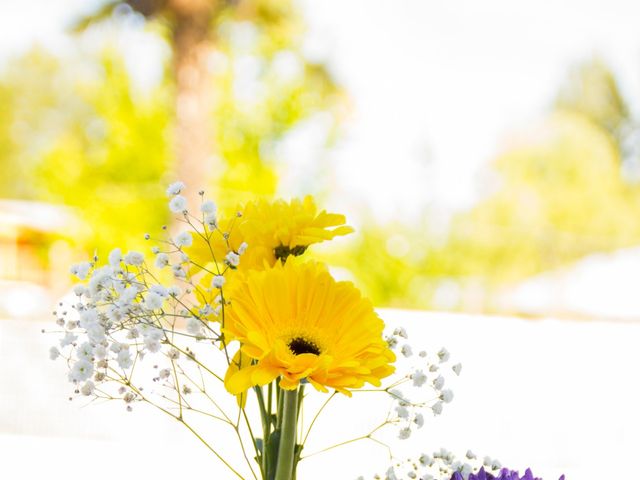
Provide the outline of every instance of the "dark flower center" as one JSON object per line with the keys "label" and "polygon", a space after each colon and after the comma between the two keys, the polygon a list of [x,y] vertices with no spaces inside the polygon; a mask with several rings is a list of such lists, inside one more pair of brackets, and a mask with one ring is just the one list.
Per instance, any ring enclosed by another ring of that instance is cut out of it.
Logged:
{"label": "dark flower center", "polygon": [[319,347],[314,343],[304,338],[300,337],[295,337],[289,341],[288,346],[291,352],[295,355],[299,355],[303,354],[310,353],[317,355],[321,354]]}
{"label": "dark flower center", "polygon": [[285,245],[280,245],[274,249],[274,252],[276,259],[280,260],[284,263],[289,255],[298,256],[302,255],[306,250],[307,246],[298,245],[291,248]]}

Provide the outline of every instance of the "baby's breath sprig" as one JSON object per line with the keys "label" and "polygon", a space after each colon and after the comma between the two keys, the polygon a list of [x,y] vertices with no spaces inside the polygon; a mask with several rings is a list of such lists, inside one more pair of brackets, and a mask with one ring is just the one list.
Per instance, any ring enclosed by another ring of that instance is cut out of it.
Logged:
{"label": "baby's breath sprig", "polygon": [[[240,478],[244,478],[237,467],[231,466],[188,420],[189,414],[205,415],[230,426],[241,441],[243,430],[249,429],[246,416],[227,412],[212,393],[211,381],[219,390],[225,380],[215,370],[209,360],[202,361],[193,350],[194,345],[207,344],[222,348],[227,353],[221,329],[223,323],[225,302],[223,288],[228,270],[238,267],[247,244],[238,253],[229,249],[225,261],[218,262],[211,247],[211,255],[206,265],[194,261],[187,252],[196,236],[207,246],[214,241],[225,244],[230,233],[217,230],[215,203],[204,200],[201,206],[202,218],[198,219],[190,215],[186,199],[180,195],[185,185],[178,181],[167,188],[170,210],[182,215],[181,219],[190,227],[171,238],[160,240],[151,250],[154,257],[150,262],[142,252],[130,251],[125,254],[118,247],[108,254],[106,264],[100,266],[97,255],[89,262],[82,262],[71,267],[70,272],[83,282],[73,288],[76,299],[69,308],[73,315],[54,313],[61,337],[57,345],[50,347],[50,359],[62,358],[69,367],[68,379],[74,386],[74,395],[95,400],[117,400],[123,403],[128,412],[138,403],[147,403],[180,421]],[[257,450],[250,454],[245,449],[245,441],[239,442],[252,478],[259,478],[250,457],[259,454]],[[151,240],[151,235],[145,234],[145,240]],[[208,284],[202,278],[210,277]],[[254,437],[249,444],[256,443]]]}
{"label": "baby's breath sprig", "polygon": [[[451,480],[454,474],[458,474],[465,480],[474,473],[482,469],[489,475],[497,475],[501,468],[501,463],[497,460],[486,456],[482,461],[469,449],[463,457],[458,457],[453,453],[444,448],[440,449],[429,454],[423,453],[416,458],[397,460],[388,468],[384,474],[377,474],[371,477],[375,480]],[[360,476],[357,480],[365,480],[365,476]],[[487,479],[495,478],[488,475]]]}

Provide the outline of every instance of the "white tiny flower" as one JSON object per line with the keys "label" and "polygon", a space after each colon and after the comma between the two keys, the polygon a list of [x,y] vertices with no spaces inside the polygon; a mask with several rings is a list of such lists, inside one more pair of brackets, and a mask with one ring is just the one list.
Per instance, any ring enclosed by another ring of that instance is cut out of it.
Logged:
{"label": "white tiny flower", "polygon": [[159,371],[159,378],[161,379],[165,379],[169,378],[171,374],[171,370],[168,368],[166,368]]}
{"label": "white tiny flower", "polygon": [[98,359],[103,359],[107,356],[107,351],[104,345],[100,344],[99,344],[94,348],[93,352],[94,356]]}
{"label": "white tiny flower", "polygon": [[398,480],[393,467],[389,467],[389,468],[385,474],[385,480]]}
{"label": "white tiny flower", "polygon": [[131,304],[138,294],[138,290],[135,286],[130,286],[125,289],[120,295],[117,301],[117,305],[122,307],[127,306]]}
{"label": "white tiny flower", "polygon": [[430,474],[426,474],[422,476],[420,480],[435,480],[433,476]]}
{"label": "white tiny flower", "polygon": [[49,351],[49,357],[51,360],[55,360],[59,357],[60,353],[57,347],[53,346],[52,346]]}
{"label": "white tiny flower", "polygon": [[422,428],[424,424],[424,417],[421,413],[417,413],[414,418],[414,423],[419,427],[417,428]]}
{"label": "white tiny flower", "polygon": [[126,403],[130,403],[134,401],[135,399],[135,394],[131,392],[127,392],[124,396],[123,399]]}
{"label": "white tiny flower", "polygon": [[397,414],[399,418],[403,419],[407,419],[409,416],[409,412],[407,408],[403,406],[397,406],[396,409]]}
{"label": "white tiny flower", "polygon": [[157,339],[153,337],[145,337],[144,340],[144,345],[147,350],[152,353],[156,353],[156,352],[160,351],[161,347],[160,341]]}
{"label": "white tiny flower", "polygon": [[228,264],[234,267],[238,266],[240,262],[240,256],[234,252],[230,252],[226,255],[225,259]]}
{"label": "white tiny flower", "polygon": [[434,415],[438,415],[442,413],[443,405],[444,404],[440,401],[437,401],[431,408]]}
{"label": "white tiny flower", "polygon": [[66,346],[70,345],[76,341],[78,337],[70,332],[66,332],[64,337],[60,340],[60,344],[62,348],[66,347]]}
{"label": "white tiny flower", "polygon": [[450,403],[453,399],[453,392],[450,390],[443,390],[441,393],[440,398],[446,403]]}
{"label": "white tiny flower", "polygon": [[412,350],[410,345],[408,344],[406,344],[402,346],[401,351],[402,355],[408,358],[412,356]]}
{"label": "white tiny flower", "polygon": [[134,339],[139,337],[140,335],[138,330],[137,327],[133,326],[135,327],[130,328],[128,332],[126,337],[129,339]]}
{"label": "white tiny flower", "polygon": [[101,294],[104,290],[110,286],[112,282],[113,269],[110,265],[106,265],[94,271],[89,281],[88,287],[92,298],[95,298]]}
{"label": "white tiny flower", "polygon": [[129,351],[128,349],[126,350],[120,350],[117,356],[117,361],[120,367],[124,369],[130,368],[132,366],[133,362]]}
{"label": "white tiny flower", "polygon": [[494,470],[499,470],[502,466],[501,462],[500,462],[496,459],[494,459],[491,463],[491,468]]}
{"label": "white tiny flower", "polygon": [[187,231],[184,231],[177,235],[174,241],[177,247],[188,247],[192,245],[193,241],[193,239],[191,233]]}
{"label": "white tiny flower", "polygon": [[151,292],[158,295],[163,298],[167,298],[169,295],[168,289],[162,285],[158,284],[154,284],[149,288],[149,292]]}
{"label": "white tiny flower", "polygon": [[73,265],[70,269],[71,273],[81,280],[85,280],[92,266],[90,262],[83,262]]}
{"label": "white tiny flower", "polygon": [[492,460],[489,456],[485,456],[483,460],[483,465],[488,467],[492,464]]}
{"label": "white tiny flower", "polygon": [[458,363],[454,365],[453,364],[452,369],[457,376],[459,376],[461,371],[462,367],[461,363]]}
{"label": "white tiny flower", "polygon": [[175,213],[182,213],[187,210],[187,203],[186,198],[180,195],[176,195],[170,200],[169,205],[170,210]]}
{"label": "white tiny flower", "polygon": [[419,352],[419,357],[424,358],[427,356],[427,352],[424,350],[423,350]]}
{"label": "white tiny flower", "polygon": [[411,431],[409,427],[405,427],[401,429],[400,429],[398,434],[398,438],[401,440],[405,440],[409,438],[411,434]]}
{"label": "white tiny flower", "polygon": [[248,245],[246,242],[242,242],[238,248],[238,250],[237,251],[239,255],[243,255],[246,251],[248,247]]}
{"label": "white tiny flower", "polygon": [[220,289],[221,288],[222,288],[225,283],[225,279],[223,275],[215,275],[212,280],[212,287]]}
{"label": "white tiny flower", "polygon": [[439,453],[440,458],[444,459],[446,463],[450,464],[453,459],[453,454],[443,447],[441,447]]}
{"label": "white tiny flower", "polygon": [[105,328],[101,325],[97,323],[92,325],[87,328],[87,335],[89,339],[96,344],[102,342],[106,337]]}
{"label": "white tiny flower", "polygon": [[169,185],[166,191],[167,196],[172,196],[180,194],[185,187],[184,183],[180,181],[178,181]]}
{"label": "white tiny flower", "polygon": [[79,312],[79,319],[80,317],[79,323],[82,328],[87,329],[92,325],[98,322],[98,311],[93,308],[89,308]]}
{"label": "white tiny flower", "polygon": [[195,336],[201,335],[202,331],[202,322],[199,320],[195,318],[192,317],[187,320],[187,323],[186,328],[189,333]]}
{"label": "white tiny flower", "polygon": [[153,291],[149,291],[146,296],[144,304],[146,309],[151,311],[156,310],[161,308],[163,303],[163,298],[159,295]]}
{"label": "white tiny flower", "polygon": [[175,348],[171,348],[167,354],[168,358],[169,358],[172,360],[177,360],[180,356],[180,352]]}
{"label": "white tiny flower", "polygon": [[168,265],[169,265],[169,256],[165,253],[158,253],[155,260],[155,266],[158,268],[162,268]]}
{"label": "white tiny flower", "polygon": [[134,251],[130,251],[125,255],[124,260],[124,262],[129,265],[139,266],[140,264],[141,266],[144,261],[144,256],[142,253]]}
{"label": "white tiny flower", "polygon": [[74,286],[73,290],[75,295],[76,295],[79,297],[86,294],[87,293],[87,289],[84,285],[80,284],[78,284]]}
{"label": "white tiny flower", "polygon": [[175,297],[179,296],[181,293],[181,289],[177,286],[173,285],[169,287],[168,287],[167,291],[170,296]]}
{"label": "white tiny flower", "polygon": [[112,352],[117,354],[118,353],[122,350],[125,349],[126,346],[118,342],[113,342],[110,346],[109,348]]}
{"label": "white tiny flower", "polygon": [[399,336],[399,337],[407,339],[408,337],[408,335],[406,331],[403,327],[398,327],[393,331],[393,335]]}
{"label": "white tiny flower", "polygon": [[90,378],[93,373],[93,364],[86,360],[79,360],[74,363],[69,374],[69,380],[72,382],[81,382],[86,380]]}
{"label": "white tiny flower", "polygon": [[433,465],[433,460],[430,456],[426,454],[422,454],[419,458],[419,462],[424,466],[429,466]]}
{"label": "white tiny flower", "polygon": [[413,479],[417,478],[417,474],[413,471],[409,471],[407,474],[408,477],[412,479]]}
{"label": "white tiny flower", "polygon": [[215,229],[217,225],[217,218],[215,213],[211,213],[213,214],[207,214],[205,218],[205,222],[210,229]]}
{"label": "white tiny flower", "polygon": [[114,267],[118,267],[120,263],[123,259],[121,249],[119,248],[115,248],[109,253],[108,257],[108,261],[110,265]]}
{"label": "white tiny flower", "polygon": [[420,387],[424,385],[426,383],[427,379],[427,375],[422,372],[424,371],[420,370],[416,370],[411,376],[411,377],[413,381],[413,385],[416,387]]}
{"label": "white tiny flower", "polygon": [[179,265],[173,265],[172,268],[173,275],[177,278],[184,278],[186,277],[186,273],[184,269]]}
{"label": "white tiny flower", "polygon": [[143,337],[158,340],[163,339],[164,333],[162,329],[155,326],[144,323],[139,325],[139,327],[142,333]]}
{"label": "white tiny flower", "polygon": [[444,377],[440,375],[435,379],[433,383],[436,390],[441,390],[445,383],[445,379]]}
{"label": "white tiny flower", "polygon": [[441,363],[446,362],[449,358],[450,355],[446,348],[442,348],[437,354]]}
{"label": "white tiny flower", "polygon": [[215,214],[217,210],[216,204],[212,201],[208,200],[204,202],[201,205],[200,209],[202,213],[207,214]]}
{"label": "white tiny flower", "polygon": [[466,454],[466,458],[472,460],[477,458],[475,453],[470,450],[467,450]]}
{"label": "white tiny flower", "polygon": [[95,387],[94,383],[90,380],[88,380],[88,381],[84,383],[80,390],[81,394],[85,396],[90,396],[94,391]]}
{"label": "white tiny flower", "polygon": [[93,347],[89,342],[85,342],[76,350],[76,354],[78,358],[79,359],[83,359],[89,361],[91,361],[93,357]]}

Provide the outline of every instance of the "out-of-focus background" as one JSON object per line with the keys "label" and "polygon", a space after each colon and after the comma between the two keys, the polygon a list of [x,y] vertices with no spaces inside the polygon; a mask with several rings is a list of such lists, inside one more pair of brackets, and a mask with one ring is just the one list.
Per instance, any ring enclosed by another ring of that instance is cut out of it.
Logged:
{"label": "out-of-focus background", "polygon": [[[640,4],[633,0],[548,1],[468,0],[29,0],[0,0],[0,361],[0,444],[4,450],[29,451],[34,438],[66,437],[62,424],[49,428],[24,376],[13,371],[18,357],[25,372],[43,372],[47,351],[29,342],[72,283],[67,266],[115,246],[145,250],[143,235],[171,222],[164,191],[169,181],[184,180],[194,198],[201,187],[224,209],[258,196],[287,198],[312,193],[327,210],[346,213],[357,233],[315,251],[336,266],[336,275],[354,280],[390,317],[404,318],[403,308],[458,314],[409,316],[428,342],[458,342],[468,364],[488,362],[482,355],[509,346],[507,355],[491,364],[495,371],[469,369],[484,398],[523,385],[492,413],[478,410],[475,418],[500,426],[488,444],[475,435],[476,450],[514,448],[513,435],[542,403],[550,414],[515,461],[534,457],[543,472],[574,471],[576,480],[599,479],[615,470],[606,456],[597,457],[601,443],[624,453],[639,443],[640,419],[630,400],[640,400],[635,347],[640,315],[640,67]],[[565,410],[543,401],[510,416],[505,413],[527,395],[525,384],[545,399],[557,398]],[[464,440],[466,430],[476,430],[471,415],[451,410],[448,422]],[[565,435],[565,440],[549,451],[548,435]],[[513,352],[513,342],[527,343],[526,355]],[[618,416],[604,423],[601,416],[613,408]],[[582,429],[592,430],[592,443],[586,444]],[[606,382],[611,371],[619,372],[613,385]],[[586,467],[600,463],[597,477]],[[623,396],[628,408],[614,408]],[[500,451],[480,452],[500,457]]]}

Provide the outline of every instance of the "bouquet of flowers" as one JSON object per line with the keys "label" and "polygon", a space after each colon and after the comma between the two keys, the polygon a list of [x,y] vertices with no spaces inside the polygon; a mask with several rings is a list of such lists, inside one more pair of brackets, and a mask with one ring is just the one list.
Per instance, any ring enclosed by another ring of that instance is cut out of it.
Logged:
{"label": "bouquet of flowers", "polygon": [[[184,185],[179,181],[168,187],[169,207],[184,230],[161,240],[145,235],[152,243],[152,258],[135,251],[112,250],[103,266],[98,258],[72,266],[71,272],[83,282],[74,286],[75,299],[70,316],[63,310],[54,312],[62,336],[57,345],[51,348],[50,357],[66,360],[75,395],[123,402],[128,411],[138,404],[148,404],[180,422],[226,466],[233,477],[272,480],[294,480],[310,432],[327,404],[337,395],[352,396],[354,392],[376,392],[389,397],[389,415],[366,435],[339,444],[362,439],[376,440],[375,433],[390,425],[398,429],[398,438],[405,439],[424,424],[424,411],[438,415],[453,397],[440,370],[450,359],[445,348],[430,356],[424,351],[414,354],[402,327],[385,333],[385,323],[352,283],[335,280],[325,265],[309,258],[309,247],[353,232],[342,215],[318,210],[312,197],[289,201],[252,201],[229,215],[218,214],[216,205],[201,192],[199,208],[192,210],[183,196]],[[408,478],[519,479],[516,472],[499,471],[500,464],[484,461],[491,474],[470,464],[475,457],[468,454],[465,462],[456,461],[450,453],[442,451],[406,464],[391,465],[384,478],[398,478],[396,472],[406,467]],[[220,449],[228,442],[213,442],[190,421],[195,416],[205,416],[225,425],[242,453],[243,465],[234,465]],[[324,395],[326,399],[303,429],[303,405],[308,395]],[[396,372],[397,356],[417,362],[403,374]],[[462,366],[456,363],[448,370],[458,375]],[[522,480],[532,479],[530,470]]]}

